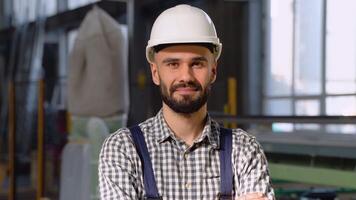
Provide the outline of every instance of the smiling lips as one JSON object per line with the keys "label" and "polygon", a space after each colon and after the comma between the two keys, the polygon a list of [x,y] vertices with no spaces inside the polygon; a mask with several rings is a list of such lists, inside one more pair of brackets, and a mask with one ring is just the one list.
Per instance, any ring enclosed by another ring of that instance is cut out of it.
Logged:
{"label": "smiling lips", "polygon": [[176,89],[175,92],[179,93],[177,94],[185,95],[189,95],[195,93],[197,90],[198,92],[198,89],[194,87],[180,87]]}

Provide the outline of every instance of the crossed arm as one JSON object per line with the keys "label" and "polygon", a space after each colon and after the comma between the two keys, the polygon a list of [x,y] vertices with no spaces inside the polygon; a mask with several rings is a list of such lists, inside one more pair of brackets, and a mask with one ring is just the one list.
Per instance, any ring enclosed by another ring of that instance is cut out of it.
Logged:
{"label": "crossed arm", "polygon": [[244,195],[236,199],[239,200],[269,200],[267,196],[261,193],[251,193]]}
{"label": "crossed arm", "polygon": [[275,200],[274,192],[272,187],[269,173],[267,160],[263,151],[259,143],[254,138],[246,137],[242,137],[237,139],[235,147],[239,145],[241,149],[233,151],[234,166],[234,174],[235,192],[236,190],[235,197],[236,200]]}
{"label": "crossed arm", "polygon": [[[100,156],[99,169],[101,199],[140,199],[141,192],[137,191],[137,174],[133,173],[136,166],[132,161],[136,159],[138,163],[139,158],[134,153],[134,147],[130,145],[128,141],[122,141],[123,137],[113,137],[105,142]],[[267,162],[262,150],[257,142],[253,141],[245,147],[240,147],[245,150],[233,152],[234,163],[239,163],[233,166],[236,174],[234,175],[235,189],[236,192],[233,200],[274,200],[274,194],[271,185],[267,167]]]}

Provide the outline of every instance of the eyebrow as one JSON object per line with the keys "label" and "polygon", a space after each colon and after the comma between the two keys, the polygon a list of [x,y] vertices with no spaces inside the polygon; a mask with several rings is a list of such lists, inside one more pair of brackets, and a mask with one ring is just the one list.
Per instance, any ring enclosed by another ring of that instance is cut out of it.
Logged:
{"label": "eyebrow", "polygon": [[[162,63],[166,63],[177,62],[181,60],[177,58],[176,58],[167,58],[163,60]],[[199,57],[195,57],[191,60],[194,61],[203,61],[207,62],[208,61],[207,58],[203,57],[203,56]]]}
{"label": "eyebrow", "polygon": [[196,57],[191,60],[195,61],[203,61],[207,62],[208,61],[206,57],[200,56],[202,57]]}
{"label": "eyebrow", "polygon": [[175,58],[167,58],[163,60],[162,63],[169,63],[173,62],[177,62],[181,59]]}

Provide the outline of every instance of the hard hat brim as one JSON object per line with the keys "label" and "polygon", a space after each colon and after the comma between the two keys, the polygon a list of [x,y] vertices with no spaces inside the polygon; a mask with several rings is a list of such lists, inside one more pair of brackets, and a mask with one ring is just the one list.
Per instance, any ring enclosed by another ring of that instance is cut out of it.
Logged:
{"label": "hard hat brim", "polygon": [[198,43],[196,44],[203,43],[209,43],[215,45],[215,50],[213,53],[216,61],[218,60],[221,54],[222,48],[222,44],[220,43],[215,43],[204,41],[198,41],[196,40],[192,41],[187,41],[181,42],[183,41],[177,42],[168,41],[166,43],[164,42],[157,42],[157,44],[155,45],[152,44],[153,42],[152,43],[147,45],[146,50],[146,58],[150,64],[154,62],[154,53],[155,55],[154,48],[155,46],[166,44],[178,45],[183,44],[191,44]]}

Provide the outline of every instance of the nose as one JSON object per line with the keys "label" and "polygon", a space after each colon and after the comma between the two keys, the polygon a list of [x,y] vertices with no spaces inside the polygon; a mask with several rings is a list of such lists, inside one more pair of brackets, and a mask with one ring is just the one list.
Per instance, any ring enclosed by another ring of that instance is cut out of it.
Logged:
{"label": "nose", "polygon": [[183,64],[180,69],[180,75],[179,82],[188,82],[194,80],[193,73],[193,71],[191,67],[187,64]]}

